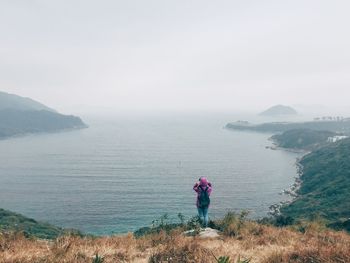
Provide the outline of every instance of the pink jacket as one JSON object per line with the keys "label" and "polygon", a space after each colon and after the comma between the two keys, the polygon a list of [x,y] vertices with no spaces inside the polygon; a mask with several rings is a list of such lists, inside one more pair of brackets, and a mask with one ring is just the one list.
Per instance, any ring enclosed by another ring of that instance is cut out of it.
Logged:
{"label": "pink jacket", "polygon": [[207,190],[209,197],[212,191],[212,186],[210,182],[209,181],[206,185],[202,185],[198,182],[193,186],[193,190],[197,193],[196,203],[197,209],[199,206],[199,197],[202,190],[201,189],[199,186],[201,186],[204,190],[207,186],[208,188],[208,190]]}

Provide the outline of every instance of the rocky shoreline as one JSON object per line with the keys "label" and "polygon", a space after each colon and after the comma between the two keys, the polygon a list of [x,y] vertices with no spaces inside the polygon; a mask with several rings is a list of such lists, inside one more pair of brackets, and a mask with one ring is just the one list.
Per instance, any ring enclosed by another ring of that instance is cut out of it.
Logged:
{"label": "rocky shoreline", "polygon": [[301,177],[303,173],[303,167],[301,163],[300,162],[304,156],[309,153],[305,153],[302,157],[298,158],[297,159],[295,164],[297,169],[297,175],[293,184],[288,188],[283,190],[280,194],[283,195],[287,195],[291,197],[291,200],[284,201],[271,205],[269,208],[270,211],[268,213],[269,215],[274,217],[276,216],[280,216],[281,214],[281,208],[295,201],[298,197],[298,190],[300,189],[302,182]]}

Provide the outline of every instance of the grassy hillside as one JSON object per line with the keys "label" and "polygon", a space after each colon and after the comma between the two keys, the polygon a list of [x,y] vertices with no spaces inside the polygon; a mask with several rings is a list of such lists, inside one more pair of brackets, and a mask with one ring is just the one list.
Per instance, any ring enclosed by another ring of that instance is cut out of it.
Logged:
{"label": "grassy hillside", "polygon": [[202,238],[198,235],[186,237],[183,233],[183,228],[179,227],[168,232],[162,231],[137,238],[131,234],[123,236],[99,237],[82,237],[67,235],[52,241],[29,239],[17,234],[0,234],[0,263],[32,263],[36,262],[55,263],[107,263],[124,262],[145,263],[166,262],[183,263],[188,262],[197,263],[213,263],[217,262],[226,263],[306,263],[313,262],[322,263],[350,262],[350,235],[343,232],[336,232],[324,229],[317,224],[312,223],[304,226],[305,231],[302,233],[291,227],[287,228],[278,228],[238,218],[230,213],[216,224],[221,228],[220,237],[210,238]]}
{"label": "grassy hillside", "polygon": [[335,225],[338,222],[346,222],[350,217],[350,139],[345,139],[321,148],[305,156],[300,162],[303,167],[302,184],[299,190],[300,196],[291,204],[281,209],[283,214],[295,218],[312,218],[320,216],[325,218]]}
{"label": "grassy hillside", "polygon": [[295,130],[290,130],[286,131],[281,134],[273,135],[271,138],[279,147],[295,149],[299,149],[312,150],[324,146],[328,143],[328,138],[338,135],[336,133],[328,131],[321,131],[306,129],[297,129]]}
{"label": "grassy hillside", "polygon": [[2,209],[0,209],[0,231],[17,231],[23,232],[27,236],[34,236],[40,238],[55,238],[64,231],[60,228],[56,227],[46,223],[38,222],[33,219],[25,217],[22,215]]}

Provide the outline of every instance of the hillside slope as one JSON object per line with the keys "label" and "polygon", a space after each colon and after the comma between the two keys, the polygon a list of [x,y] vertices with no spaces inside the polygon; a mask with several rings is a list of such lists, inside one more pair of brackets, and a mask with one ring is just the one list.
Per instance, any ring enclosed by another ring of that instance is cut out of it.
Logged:
{"label": "hillside slope", "polygon": [[306,129],[296,129],[294,130],[290,130],[286,131],[281,134],[274,135],[270,138],[274,141],[277,146],[285,148],[293,149],[297,149],[312,150],[324,146],[329,143],[328,139],[333,137],[338,134],[333,132],[327,131],[321,131]]}
{"label": "hillside slope", "polygon": [[34,236],[40,238],[56,238],[63,230],[59,228],[46,223],[39,222],[35,220],[13,212],[5,210],[0,208],[0,231],[22,231],[28,236]]}
{"label": "hillside slope", "polygon": [[[184,236],[181,227],[171,232],[162,232],[136,238],[131,234],[123,236],[99,237],[80,237],[71,235],[62,236],[55,240],[51,241],[32,239],[27,239],[17,234],[0,234],[0,263],[34,263],[38,262],[53,263],[92,263],[96,262],[111,263],[119,262],[152,263],[168,262],[179,263],[212,263],[217,262],[244,263],[305,263],[312,262],[323,263],[350,262],[350,237],[347,233],[324,230],[313,224],[305,226],[305,234],[291,228],[278,228],[247,221],[226,221],[225,227],[218,238],[201,238],[197,236]],[[221,261],[216,260],[221,257]],[[224,257],[228,257],[226,262]]]}
{"label": "hillside slope", "polygon": [[68,129],[76,129],[85,128],[86,126],[83,122],[79,117],[64,115],[46,110],[34,111],[6,110],[2,110],[0,113],[0,139],[9,137],[22,135],[34,133],[47,132],[53,132]]}
{"label": "hillside slope", "polygon": [[0,91],[0,110],[10,109],[17,110],[27,111],[28,110],[43,110],[55,112],[56,111],[48,107],[43,104],[29,98],[27,98],[16,95],[3,92]]}
{"label": "hillside slope", "polygon": [[24,135],[33,133],[48,132],[54,132],[69,129],[79,129],[87,127],[79,117],[60,114],[54,110],[40,103],[29,98],[24,98],[16,95],[0,92],[0,139],[8,138],[8,137]]}
{"label": "hillside slope", "polygon": [[[300,163],[303,168],[303,173],[301,177],[302,182],[301,187],[298,192],[299,196],[294,202],[289,205],[282,208],[282,214],[299,219],[304,218],[311,219],[320,216],[326,218],[331,223],[335,223],[345,221],[350,218],[350,139],[345,139],[338,142],[330,144],[315,151],[303,157]],[[348,229],[350,232],[350,225]]]}

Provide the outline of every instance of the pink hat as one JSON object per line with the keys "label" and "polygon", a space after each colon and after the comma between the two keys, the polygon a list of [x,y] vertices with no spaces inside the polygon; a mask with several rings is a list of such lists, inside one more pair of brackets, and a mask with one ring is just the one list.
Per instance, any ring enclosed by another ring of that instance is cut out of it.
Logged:
{"label": "pink hat", "polygon": [[208,182],[207,178],[203,177],[201,177],[200,180],[200,185],[205,186],[209,183]]}

